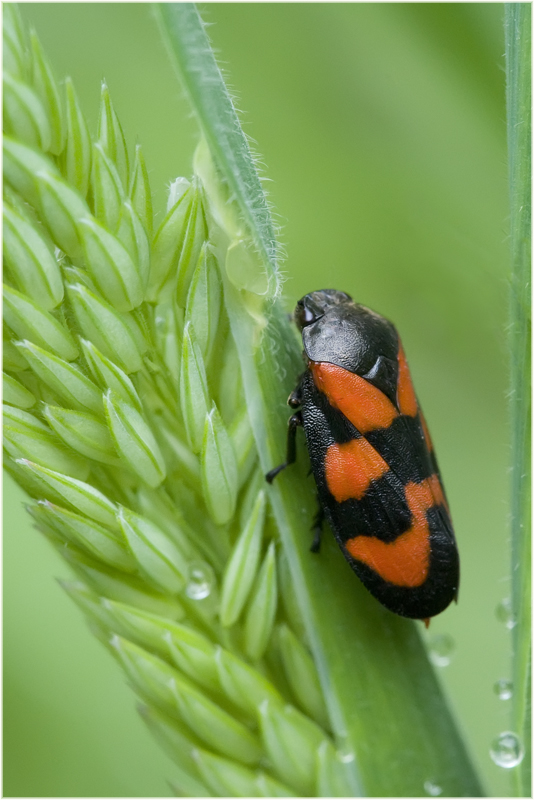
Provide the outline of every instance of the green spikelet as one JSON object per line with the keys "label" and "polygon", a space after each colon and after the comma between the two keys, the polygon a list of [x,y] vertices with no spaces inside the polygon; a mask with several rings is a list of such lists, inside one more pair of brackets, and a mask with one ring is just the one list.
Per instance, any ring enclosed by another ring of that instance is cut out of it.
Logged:
{"label": "green spikelet", "polygon": [[[173,181],[168,210],[152,241],[152,203],[147,168],[138,145],[130,171],[127,141],[105,84],[102,89],[99,123],[93,145],[72,81],[67,80],[63,99],[35,34],[24,47],[14,25],[7,27],[6,125],[5,178],[9,199],[4,214],[6,362],[4,375],[6,467],[34,500],[28,508],[37,526],[64,557],[79,580],[61,583],[120,665],[143,702],[140,715],[176,764],[175,790],[190,796],[289,796],[314,791],[316,750],[323,741],[335,753],[333,742],[311,717],[326,723],[316,670],[298,641],[278,600],[275,527],[267,522],[270,511],[243,392],[240,365],[229,324],[232,312],[225,294],[226,272],[250,291],[260,282],[243,278],[251,257],[247,242],[234,242],[227,264],[215,243],[221,235],[206,206],[207,188],[198,175]],[[290,682],[302,674],[314,696],[294,709]],[[274,666],[280,646],[276,625],[283,626],[288,679]],[[303,766],[295,766],[285,751],[293,736],[307,756]],[[279,729],[285,738],[281,747],[274,742]]]}

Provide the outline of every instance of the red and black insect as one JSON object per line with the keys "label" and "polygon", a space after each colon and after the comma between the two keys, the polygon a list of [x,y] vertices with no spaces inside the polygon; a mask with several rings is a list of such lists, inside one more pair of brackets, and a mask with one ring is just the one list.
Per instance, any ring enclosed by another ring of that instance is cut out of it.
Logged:
{"label": "red and black insect", "polygon": [[347,560],[369,591],[387,608],[401,616],[425,620],[441,612],[457,597],[459,582],[459,557],[448,507],[429,433],[417,402],[404,352],[396,329],[388,320],[359,304],[342,291],[324,290],[308,294],[297,303],[294,319],[301,330],[307,367],[287,403],[298,411],[289,419],[287,461],[267,474],[268,482],[296,459],[296,428],[303,425],[317,488],[320,507],[312,550],[319,550],[321,523],[325,515]]}

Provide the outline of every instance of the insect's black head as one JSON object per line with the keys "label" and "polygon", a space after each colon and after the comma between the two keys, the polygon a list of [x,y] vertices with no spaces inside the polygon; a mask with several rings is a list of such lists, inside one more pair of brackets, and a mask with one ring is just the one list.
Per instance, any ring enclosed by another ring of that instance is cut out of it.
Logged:
{"label": "insect's black head", "polygon": [[300,330],[314,322],[324,315],[328,309],[336,306],[353,302],[351,297],[345,293],[331,289],[327,289],[309,293],[299,300],[295,308],[294,317],[296,323]]}

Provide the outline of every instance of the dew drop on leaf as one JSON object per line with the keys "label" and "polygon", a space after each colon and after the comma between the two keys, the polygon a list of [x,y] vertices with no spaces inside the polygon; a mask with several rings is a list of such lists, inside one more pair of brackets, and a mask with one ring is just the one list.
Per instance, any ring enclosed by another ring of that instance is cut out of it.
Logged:
{"label": "dew drop on leaf", "polygon": [[511,629],[515,626],[516,622],[512,607],[512,602],[510,598],[504,598],[497,606],[495,611],[496,617],[499,621],[505,624],[506,628]]}
{"label": "dew drop on leaf", "polygon": [[206,562],[198,560],[199,561],[192,561],[189,566],[189,572],[190,578],[185,590],[186,595],[193,600],[202,600],[209,596],[215,585],[215,577],[211,566]]}
{"label": "dew drop on leaf", "polygon": [[524,748],[522,743],[518,736],[512,732],[502,732],[492,743],[490,749],[490,755],[495,764],[503,768],[508,769],[518,766],[521,762],[524,756]]}
{"label": "dew drop on leaf", "polygon": [[424,783],[424,789],[427,795],[432,797],[436,797],[441,795],[443,791],[442,787],[438,785],[438,784],[434,782],[429,780]]}
{"label": "dew drop on leaf", "polygon": [[507,679],[498,679],[494,684],[493,688],[495,693],[500,700],[508,700],[512,698],[513,692],[513,685],[511,681]]}
{"label": "dew drop on leaf", "polygon": [[342,763],[350,763],[354,761],[355,757],[354,753],[347,748],[343,748],[336,751],[336,756],[338,760]]}
{"label": "dew drop on leaf", "polygon": [[444,667],[449,665],[451,660],[455,645],[452,636],[445,634],[440,634],[433,637],[429,642],[429,655],[430,659],[435,666]]}

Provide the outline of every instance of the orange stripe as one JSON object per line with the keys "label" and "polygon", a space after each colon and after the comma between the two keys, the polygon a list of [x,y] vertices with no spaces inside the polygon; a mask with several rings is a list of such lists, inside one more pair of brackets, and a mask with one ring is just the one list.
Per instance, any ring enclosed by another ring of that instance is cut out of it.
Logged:
{"label": "orange stripe", "polygon": [[328,489],[339,503],[349,499],[362,499],[372,481],[382,476],[389,469],[387,464],[365,438],[359,438],[343,444],[335,444],[330,446],[327,451],[325,461],[325,472]]}
{"label": "orange stripe", "polygon": [[423,584],[428,575],[430,551],[429,530],[426,513],[432,506],[444,504],[443,492],[437,475],[433,475],[421,483],[409,483],[405,488],[407,502],[411,512],[413,521],[410,529],[398,537],[394,542],[386,543],[374,537],[356,536],[345,543],[346,549],[353,557],[369,566],[386,581],[398,586],[414,588]]}
{"label": "orange stripe", "polygon": [[387,428],[398,414],[394,406],[386,396],[378,389],[359,376],[335,365],[324,362],[310,362],[309,366],[313,376],[316,387],[325,395],[332,406],[342,412],[347,419],[362,433],[381,428]]}
{"label": "orange stripe", "polygon": [[406,361],[405,355],[401,344],[399,343],[398,359],[399,369],[397,389],[397,402],[401,414],[414,417],[417,414],[418,406],[412,382],[408,365]]}

